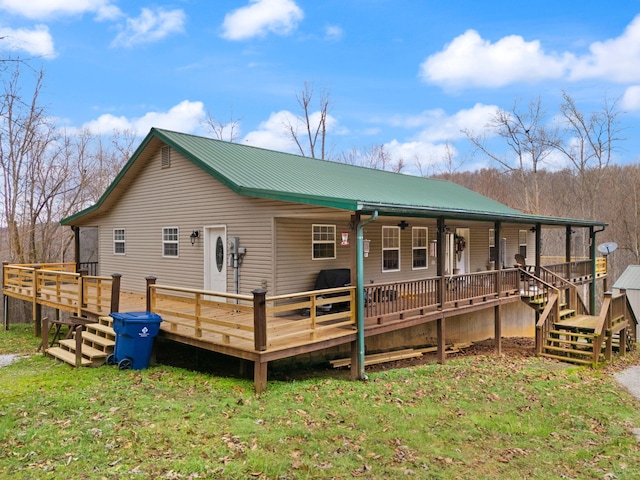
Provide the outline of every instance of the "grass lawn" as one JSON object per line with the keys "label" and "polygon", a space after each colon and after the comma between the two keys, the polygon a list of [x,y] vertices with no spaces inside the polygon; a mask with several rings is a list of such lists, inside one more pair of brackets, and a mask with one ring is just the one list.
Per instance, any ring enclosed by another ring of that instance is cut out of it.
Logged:
{"label": "grass lawn", "polygon": [[[269,382],[267,392],[258,398],[253,393],[253,382],[158,365],[142,371],[119,371],[113,367],[75,369],[33,353],[39,342],[25,326],[13,325],[9,332],[0,331],[0,353],[31,354],[0,370],[0,479],[113,479],[146,478],[179,479],[211,478],[240,479],[375,478],[466,479],[640,479],[640,443],[631,430],[640,426],[640,403],[618,385],[607,369],[595,370],[573,367],[535,358],[508,356],[477,356],[452,359],[445,365],[430,364],[369,374],[368,382],[353,382],[336,376],[283,382]],[[640,362],[636,351],[624,361],[626,365]]]}

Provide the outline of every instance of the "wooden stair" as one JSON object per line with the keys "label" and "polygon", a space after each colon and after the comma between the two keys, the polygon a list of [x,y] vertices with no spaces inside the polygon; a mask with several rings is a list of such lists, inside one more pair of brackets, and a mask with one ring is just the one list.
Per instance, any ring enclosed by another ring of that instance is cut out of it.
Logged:
{"label": "wooden stair", "polygon": [[[594,349],[597,344],[595,328],[598,323],[598,316],[578,315],[574,312],[563,317],[558,321],[554,323],[553,328],[549,331],[542,349],[541,356],[579,365],[594,365],[606,360],[606,353],[607,343],[611,341],[613,349],[619,349],[619,332],[628,327],[628,321],[622,318],[615,322],[600,343],[600,351],[595,355]],[[624,349],[629,349],[631,344],[627,344]]]}
{"label": "wooden stair", "polygon": [[[98,367],[106,363],[107,357],[113,353],[115,344],[115,333],[112,327],[112,318],[107,316],[105,317],[100,317],[96,323],[87,324],[81,334],[81,351],[80,366]],[[76,352],[77,338],[76,340],[74,331],[73,337],[65,340],[60,340],[59,346],[47,348],[45,353],[51,356],[71,365],[76,366],[77,359]]]}

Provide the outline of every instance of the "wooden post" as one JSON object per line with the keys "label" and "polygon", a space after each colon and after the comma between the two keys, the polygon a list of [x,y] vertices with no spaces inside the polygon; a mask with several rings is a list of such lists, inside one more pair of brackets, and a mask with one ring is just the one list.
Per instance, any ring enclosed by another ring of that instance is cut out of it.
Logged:
{"label": "wooden post", "polygon": [[83,326],[79,324],[75,329],[75,357],[76,355],[75,361],[76,367],[80,367],[82,364],[82,334]]}
{"label": "wooden post", "polygon": [[118,312],[119,310],[120,287],[121,283],[121,274],[114,273],[116,274],[112,274],[111,302],[110,307],[110,312]]}
{"label": "wooden post", "polygon": [[254,343],[256,351],[265,351],[267,348],[267,336],[266,313],[266,295],[267,291],[263,289],[257,289],[252,291],[253,296],[254,318]]}
{"label": "wooden post", "polygon": [[436,258],[437,270],[436,274],[439,278],[438,288],[437,295],[438,295],[437,302],[440,309],[444,309],[445,293],[445,284],[444,273],[445,261],[444,254],[445,250],[444,245],[446,236],[445,233],[445,221],[444,217],[438,217],[437,222],[437,245],[436,252],[437,260]]}
{"label": "wooden post", "polygon": [[541,239],[541,232],[542,226],[539,222],[535,226],[535,275],[540,278],[541,256],[541,248],[542,244]]}
{"label": "wooden post", "polygon": [[42,266],[36,263],[33,267],[33,279],[32,292],[33,296],[32,301],[32,315],[34,323],[34,333],[36,337],[40,337],[42,332],[41,331],[41,306],[37,300],[39,295],[38,288],[38,271]]}
{"label": "wooden post", "polygon": [[80,284],[80,293],[79,304],[81,308],[82,308],[86,307],[85,296],[85,284],[84,277],[88,275],[88,270],[86,269],[80,269],[77,271],[80,276],[79,282]]}
{"label": "wooden post", "polygon": [[566,226],[565,243],[565,260],[566,264],[565,267],[565,278],[569,281],[571,281],[571,256],[572,234],[572,227],[569,225]]}
{"label": "wooden post", "polygon": [[255,394],[259,395],[266,391],[267,379],[268,362],[264,362],[264,363],[259,360],[255,360],[254,365],[254,384]]}
{"label": "wooden post", "polygon": [[147,276],[146,278],[145,276],[146,284],[146,309],[147,313],[152,311],[151,290],[151,286],[156,284],[157,277],[153,276]]}
{"label": "wooden post", "polygon": [[351,342],[351,376],[351,380],[353,381],[357,380],[359,375],[358,360],[358,351],[357,342]]}
{"label": "wooden post", "polygon": [[[3,294],[3,320],[4,330],[9,330],[9,320],[8,316],[9,308],[9,297]],[[6,262],[2,262],[2,270],[3,288],[5,285],[5,269],[9,262],[4,261]]]}
{"label": "wooden post", "polygon": [[49,324],[48,317],[44,317],[42,320],[42,332],[41,343],[38,349],[42,348],[43,355],[47,356],[46,355],[46,351],[48,347],[49,341]]}
{"label": "wooden post", "polygon": [[500,242],[501,236],[501,227],[502,223],[498,221],[494,223],[494,245],[495,259],[496,280],[495,284],[496,290],[496,296],[500,297],[501,292],[502,276],[501,271],[503,267],[501,260],[502,255]]}
{"label": "wooden post", "polygon": [[494,324],[495,330],[494,328],[495,334],[495,342],[496,352],[498,355],[502,355],[501,344],[502,346],[501,339],[501,306],[497,304],[494,308],[494,318],[495,326]]}
{"label": "wooden post", "polygon": [[446,360],[446,354],[445,331],[445,318],[443,314],[436,322],[437,326],[437,360],[439,364],[444,364]]}
{"label": "wooden post", "polygon": [[80,227],[70,226],[74,234],[74,259],[76,266],[76,271],[80,270],[79,269],[80,263]]}

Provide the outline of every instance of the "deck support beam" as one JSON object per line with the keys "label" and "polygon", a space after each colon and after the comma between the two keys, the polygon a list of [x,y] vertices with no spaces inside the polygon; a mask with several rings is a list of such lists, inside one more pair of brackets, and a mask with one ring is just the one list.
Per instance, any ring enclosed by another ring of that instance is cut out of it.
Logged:
{"label": "deck support beam", "polygon": [[259,359],[254,361],[254,386],[255,392],[258,396],[266,391],[267,381],[268,362],[263,362]]}
{"label": "deck support beam", "polygon": [[494,307],[494,311],[495,343],[496,353],[501,356],[502,352],[502,348],[501,350],[502,345],[501,338],[502,334],[501,323],[501,305],[499,304]]}
{"label": "deck support beam", "polygon": [[446,360],[445,326],[445,316],[443,315],[436,320],[437,334],[437,360],[439,364],[444,364]]}

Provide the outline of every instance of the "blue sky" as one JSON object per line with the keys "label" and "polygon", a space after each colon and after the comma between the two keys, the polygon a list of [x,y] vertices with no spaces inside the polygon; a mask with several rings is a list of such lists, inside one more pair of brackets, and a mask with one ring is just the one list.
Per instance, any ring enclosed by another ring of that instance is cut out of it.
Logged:
{"label": "blue sky", "polygon": [[115,129],[134,129],[143,137],[152,126],[207,135],[203,120],[209,114],[219,121],[237,120],[238,142],[285,151],[297,152],[282,126],[300,112],[296,100],[306,81],[313,86],[318,100],[323,89],[330,94],[330,155],[382,144],[394,158],[404,158],[409,173],[436,172],[441,168],[447,145],[466,170],[486,166],[482,158],[474,155],[461,129],[481,131],[497,108],[509,110],[518,98],[524,104],[540,96],[552,122],[565,89],[585,113],[601,108],[605,98],[618,101],[627,140],[618,154],[618,163],[637,162],[640,143],[634,139],[640,116],[640,5],[628,0],[572,2],[539,0],[535,2],[431,0],[178,0],[174,1],[62,0],[0,0],[0,46],[5,54],[18,55],[44,67],[46,75],[43,99],[62,126],[107,134]]}

